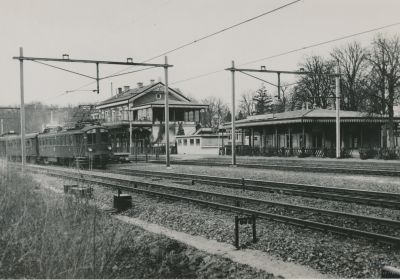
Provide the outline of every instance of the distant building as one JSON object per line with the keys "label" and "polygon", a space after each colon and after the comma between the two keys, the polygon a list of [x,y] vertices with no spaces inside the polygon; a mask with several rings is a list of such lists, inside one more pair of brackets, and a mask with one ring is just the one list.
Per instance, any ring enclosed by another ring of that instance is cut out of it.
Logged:
{"label": "distant building", "polygon": [[218,133],[214,133],[211,128],[201,128],[195,133],[191,135],[182,135],[176,136],[177,146],[177,154],[211,154],[215,155],[219,153],[227,143],[228,135],[225,133],[220,132]]}
{"label": "distant building", "polygon": [[[152,79],[149,85],[145,85],[138,83],[136,88],[132,89],[128,86],[119,89],[118,94],[108,99],[101,102],[96,106],[97,112],[97,116],[101,121],[103,125],[109,128],[112,135],[112,140],[113,150],[117,152],[129,152],[130,134],[130,123],[132,126],[132,140],[133,146],[131,152],[140,153],[144,153],[148,147],[165,147],[165,108],[164,104],[165,100],[165,85],[161,82],[155,83]],[[171,147],[175,148],[175,137],[179,130],[181,134],[186,135],[194,133],[200,121],[200,111],[207,108],[209,106],[192,101],[188,98],[178,89],[169,88],[169,118],[170,122],[169,131]]]}

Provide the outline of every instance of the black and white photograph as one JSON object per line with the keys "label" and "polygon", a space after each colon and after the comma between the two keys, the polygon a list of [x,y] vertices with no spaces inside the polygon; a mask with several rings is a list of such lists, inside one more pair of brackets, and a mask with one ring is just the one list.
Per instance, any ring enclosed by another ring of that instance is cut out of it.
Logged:
{"label": "black and white photograph", "polygon": [[400,278],[400,1],[392,0],[0,0],[0,279],[377,279]]}

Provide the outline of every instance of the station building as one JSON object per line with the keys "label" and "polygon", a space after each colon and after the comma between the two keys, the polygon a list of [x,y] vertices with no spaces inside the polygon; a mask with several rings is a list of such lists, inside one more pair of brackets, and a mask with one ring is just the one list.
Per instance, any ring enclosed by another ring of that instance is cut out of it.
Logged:
{"label": "station building", "polygon": [[[100,119],[102,124],[108,128],[112,136],[112,144],[113,150],[117,153],[142,153],[149,152],[149,148],[165,148],[165,104],[165,85],[161,82],[155,82],[152,79],[149,84],[138,83],[136,88],[131,88],[127,86],[118,89],[118,94],[108,99],[101,102],[96,106],[97,112],[95,118]],[[178,89],[169,88],[169,119],[170,123],[169,130],[170,140],[172,152],[176,151],[175,135],[179,134],[186,135],[193,134],[198,126],[200,121],[200,111],[206,109],[208,105],[198,103],[191,100],[187,97]],[[129,150],[130,140],[130,126],[132,126],[132,144],[131,151]]]}
{"label": "station building", "polygon": [[[236,121],[236,143],[239,150],[239,154],[254,153],[262,155],[285,153],[283,155],[299,155],[302,148],[307,150],[317,156],[325,150],[334,150],[336,146],[336,111],[325,109],[309,109],[307,110],[288,111],[283,113],[267,114],[250,116],[245,119]],[[340,111],[341,135],[341,147],[353,156],[357,157],[361,148],[370,148],[375,149],[388,147],[389,143],[388,134],[388,117],[379,115],[368,115],[364,113],[353,111]],[[395,117],[394,120],[395,146],[398,151],[400,148],[400,117]],[[226,124],[227,133],[231,134],[231,124]],[[228,144],[231,145],[231,136],[229,136]]]}

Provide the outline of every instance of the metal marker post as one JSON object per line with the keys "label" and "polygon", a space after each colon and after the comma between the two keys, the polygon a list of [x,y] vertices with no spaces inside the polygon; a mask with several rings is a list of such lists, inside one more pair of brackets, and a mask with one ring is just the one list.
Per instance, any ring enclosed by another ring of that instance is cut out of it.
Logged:
{"label": "metal marker post", "polygon": [[254,215],[252,215],[252,231],[253,239],[253,243],[256,243],[257,242],[256,231],[256,216]]}
{"label": "metal marker post", "polygon": [[166,55],[165,58],[165,64],[164,68],[165,74],[165,127],[166,147],[166,166],[169,167],[170,165],[170,153],[169,149],[170,145],[169,138],[169,98],[168,94],[169,90],[168,89],[168,59]]}
{"label": "metal marker post", "polygon": [[338,65],[335,78],[336,82],[336,158],[339,159],[340,157],[341,146],[340,139],[340,80],[339,71],[339,67]]}
{"label": "metal marker post", "polygon": [[20,96],[21,100],[20,117],[21,129],[20,127],[21,133],[21,154],[22,172],[24,169],[26,161],[25,156],[25,119],[24,98],[24,87],[23,66],[23,49],[24,48],[20,47]]}
{"label": "metal marker post", "polygon": [[235,227],[234,231],[235,230],[234,235],[235,241],[234,239],[235,244],[234,244],[237,249],[239,249],[239,220],[238,216],[235,216]]}
{"label": "metal marker post", "polygon": [[235,166],[236,164],[236,141],[235,122],[235,65],[233,60],[232,62],[232,70],[231,68],[232,76],[232,135],[231,133],[232,139],[232,165]]}

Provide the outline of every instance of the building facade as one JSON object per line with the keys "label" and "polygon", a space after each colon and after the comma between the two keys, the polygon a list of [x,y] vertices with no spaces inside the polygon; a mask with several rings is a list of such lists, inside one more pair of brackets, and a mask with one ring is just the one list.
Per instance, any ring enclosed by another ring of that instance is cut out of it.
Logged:
{"label": "building facade", "polygon": [[[236,121],[236,141],[239,151],[249,151],[252,153],[265,154],[284,153],[287,155],[299,155],[304,149],[310,153],[325,155],[330,151],[334,151],[336,147],[336,114],[335,110],[320,109],[304,110],[290,111],[281,113],[252,116],[245,119]],[[348,111],[340,111],[341,140],[341,147],[353,156],[358,156],[361,149],[374,149],[385,148],[389,146],[388,127],[388,117],[376,115],[370,116],[360,112]],[[394,117],[395,148],[399,149],[400,139],[399,129],[400,117]],[[230,131],[230,125],[225,125],[226,129]],[[229,137],[229,145],[232,139]]]}
{"label": "building facade", "polygon": [[[113,150],[117,153],[148,153],[150,148],[158,147],[159,148],[165,147],[165,85],[161,82],[155,83],[152,79],[149,84],[138,83],[136,88],[131,89],[127,86],[119,89],[118,94],[106,100],[101,102],[96,106],[97,112],[97,117],[104,126],[108,127],[111,133]],[[169,131],[171,147],[176,150],[175,136],[179,133],[185,135],[194,133],[200,121],[200,111],[207,108],[207,105],[197,103],[192,101],[188,98],[178,89],[169,88],[168,94],[169,100]]]}

